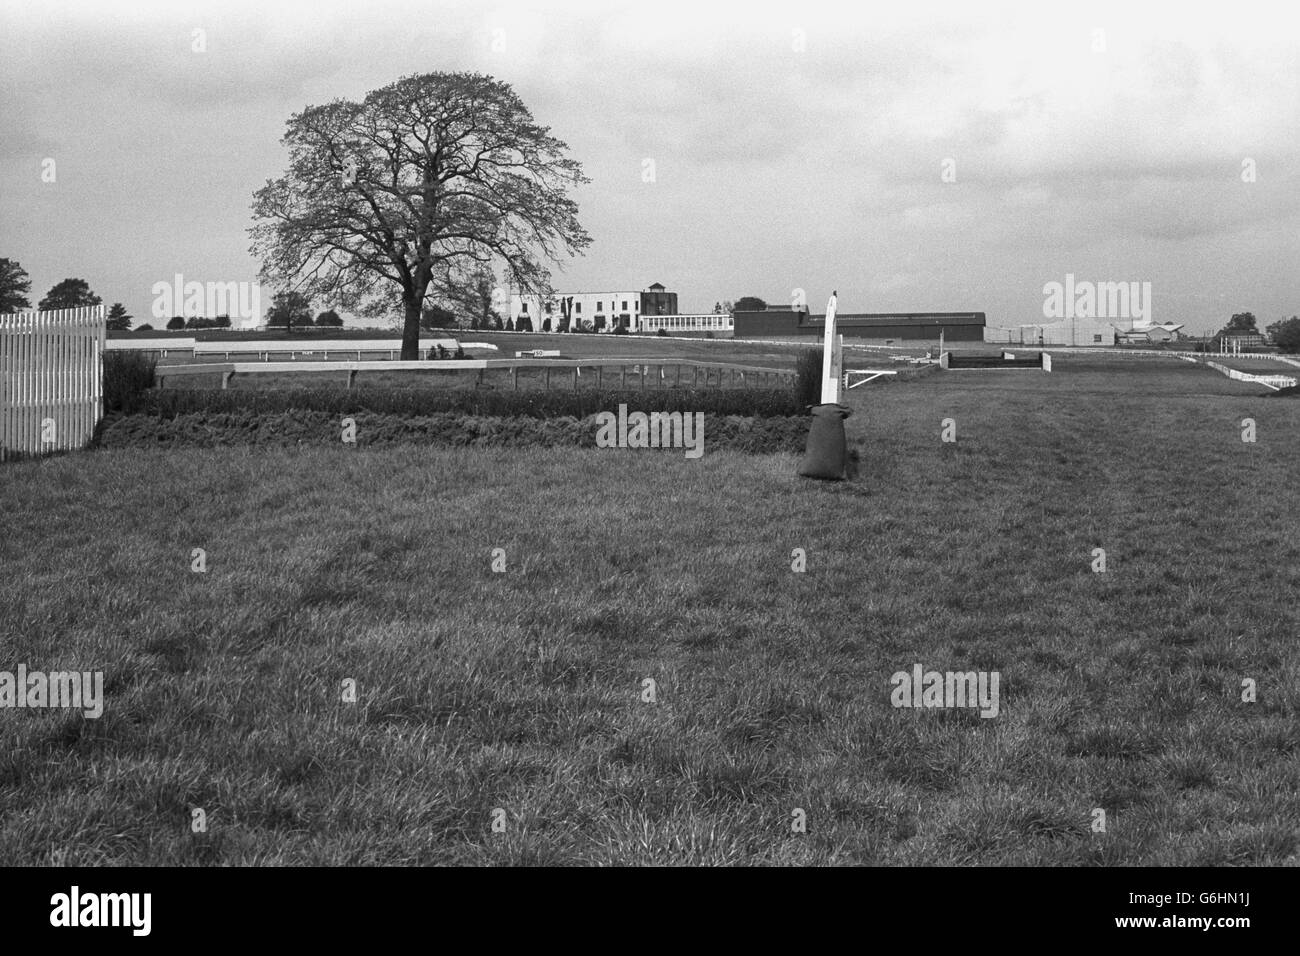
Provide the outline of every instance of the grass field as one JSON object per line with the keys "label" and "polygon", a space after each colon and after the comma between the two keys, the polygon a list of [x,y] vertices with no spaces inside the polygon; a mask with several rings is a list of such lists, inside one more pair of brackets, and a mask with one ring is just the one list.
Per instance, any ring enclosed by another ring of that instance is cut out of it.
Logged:
{"label": "grass field", "polygon": [[[1054,371],[945,372],[849,392],[848,436],[863,456],[855,482],[825,485],[794,478],[796,457],[611,450],[204,450],[82,454],[0,467],[0,668],[104,670],[106,707],[99,721],[64,712],[0,709],[0,859],[16,864],[316,863],[893,864],[1295,864],[1300,861],[1299,645],[1300,523],[1295,500],[1300,403],[1263,400],[1264,391],[1187,362],[1058,357]],[[890,674],[923,668],[999,672],[1000,714],[892,708]],[[207,572],[191,572],[192,548],[206,549]],[[956,444],[940,441],[942,419],[955,420]],[[1242,680],[1257,681],[1258,701],[1242,702]],[[1106,549],[1107,572],[1093,573],[1093,549]],[[791,571],[794,548],[806,550],[807,572]],[[190,831],[195,808],[206,811],[207,832]],[[1242,442],[1242,419],[1255,419],[1256,442]],[[1106,832],[1093,832],[1094,808],[1106,811]],[[795,810],[806,813],[807,833],[792,832]],[[341,699],[345,680],[356,681],[356,703]]]}

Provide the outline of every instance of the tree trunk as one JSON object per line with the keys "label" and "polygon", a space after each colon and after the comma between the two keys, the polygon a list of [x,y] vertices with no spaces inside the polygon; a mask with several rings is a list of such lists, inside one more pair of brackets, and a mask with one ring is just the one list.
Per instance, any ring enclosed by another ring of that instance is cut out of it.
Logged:
{"label": "tree trunk", "polygon": [[416,360],[420,358],[419,340],[420,336],[420,305],[408,301],[403,304],[405,314],[400,359],[405,361]]}

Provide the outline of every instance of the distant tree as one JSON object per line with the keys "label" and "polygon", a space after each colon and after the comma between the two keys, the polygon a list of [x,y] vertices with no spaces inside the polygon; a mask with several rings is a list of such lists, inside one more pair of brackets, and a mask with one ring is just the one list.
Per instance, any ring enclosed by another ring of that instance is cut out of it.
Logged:
{"label": "distant tree", "polygon": [[722,313],[727,314],[732,314],[734,311],[734,303],[730,300],[724,300],[721,304]]}
{"label": "distant tree", "polygon": [[31,309],[29,296],[31,283],[27,273],[18,262],[5,258],[0,258],[0,315]]}
{"label": "distant tree", "polygon": [[223,314],[216,317],[214,324],[219,328],[231,328],[232,324],[231,317],[227,314]]}
{"label": "distant tree", "polygon": [[137,327],[135,331],[139,332],[142,331],[154,331],[154,327],[150,324],[146,323]]}
{"label": "distant tree", "polygon": [[551,332],[551,318],[547,316],[542,322],[541,331],[546,332]]}
{"label": "distant tree", "polygon": [[310,326],[312,322],[311,303],[308,297],[297,291],[281,291],[273,297],[272,304],[267,313],[267,323],[269,327],[283,327],[290,333],[294,326]]}
{"label": "distant tree", "polygon": [[456,314],[451,310],[436,304],[426,304],[421,315],[420,328],[426,330],[456,328],[458,324]]}
{"label": "distant tree", "polygon": [[496,276],[489,266],[483,265],[470,274],[467,280],[457,285],[452,292],[452,298],[463,313],[469,317],[469,328],[474,329],[491,329],[495,320],[499,321],[499,317],[494,307],[498,288]]}
{"label": "distant tree", "polygon": [[180,316],[173,316],[167,323],[166,328],[173,331],[185,329],[186,321],[184,317]]}
{"label": "distant tree", "polygon": [[505,325],[505,331],[514,331],[515,329],[514,321],[511,319],[507,319]]}
{"label": "distant tree", "polygon": [[1246,312],[1242,313],[1234,314],[1228,324],[1224,327],[1223,332],[1233,332],[1258,333],[1256,318],[1252,313]]}
{"label": "distant tree", "polygon": [[321,312],[316,318],[315,324],[319,327],[342,327],[344,323],[342,319],[335,310],[332,309]]}
{"label": "distant tree", "polygon": [[1293,353],[1300,352],[1300,317],[1293,316],[1289,319],[1277,322],[1266,328],[1272,337],[1273,342],[1282,352]]}
{"label": "distant tree", "polygon": [[768,307],[766,302],[760,298],[755,296],[744,296],[734,302],[733,311],[765,311]]}
{"label": "distant tree", "polygon": [[126,331],[130,330],[132,317],[127,313],[124,307],[121,303],[114,303],[109,310],[106,323],[106,329],[112,331]]}
{"label": "distant tree", "polygon": [[102,301],[100,297],[91,292],[87,282],[78,278],[68,278],[54,286],[41,301],[37,307],[41,311],[80,308],[100,305]]}

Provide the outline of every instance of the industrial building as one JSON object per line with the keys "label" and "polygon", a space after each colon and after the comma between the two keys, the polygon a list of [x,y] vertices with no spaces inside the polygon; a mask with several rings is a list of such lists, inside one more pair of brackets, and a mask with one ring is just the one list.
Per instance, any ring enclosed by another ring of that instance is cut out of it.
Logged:
{"label": "industrial building", "polygon": [[1055,322],[1024,324],[1008,328],[988,327],[984,333],[984,342],[999,344],[1046,346],[1113,346],[1117,344],[1135,345],[1167,342],[1180,338],[1183,325],[1171,323],[1156,324],[1139,320],[1125,320],[1115,321],[1105,318],[1079,317]]}
{"label": "industrial building", "polygon": [[[846,339],[855,338],[881,340],[937,342],[942,334],[946,342],[984,342],[985,316],[984,312],[951,312],[945,313],[836,314],[836,329]],[[763,311],[739,311],[734,314],[734,337],[738,339],[755,339],[796,336],[820,336],[824,334],[825,316],[786,309],[770,309]]]}

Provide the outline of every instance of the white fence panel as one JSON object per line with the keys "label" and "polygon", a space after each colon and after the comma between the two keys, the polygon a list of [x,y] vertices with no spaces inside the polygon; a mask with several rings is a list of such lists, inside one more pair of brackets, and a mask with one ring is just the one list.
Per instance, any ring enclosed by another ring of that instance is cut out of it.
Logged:
{"label": "white fence panel", "polygon": [[0,315],[0,459],[82,448],[89,442],[103,413],[102,357],[105,339],[105,309],[102,305],[84,308]]}

